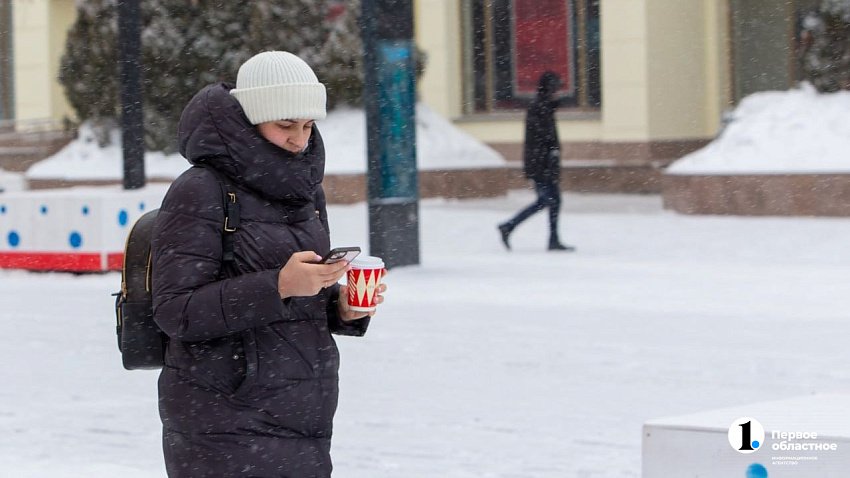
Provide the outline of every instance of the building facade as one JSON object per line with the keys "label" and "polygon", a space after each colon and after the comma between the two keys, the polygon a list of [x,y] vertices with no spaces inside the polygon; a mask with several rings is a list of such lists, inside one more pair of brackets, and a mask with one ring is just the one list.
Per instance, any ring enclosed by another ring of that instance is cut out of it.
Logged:
{"label": "building facade", "polygon": [[565,158],[625,161],[665,161],[681,156],[711,139],[720,130],[724,113],[749,93],[770,89],[787,89],[797,81],[796,45],[801,15],[821,2],[815,0],[472,0],[416,0],[417,41],[428,55],[428,65],[419,87],[421,99],[473,135],[500,150],[508,159],[518,159],[523,135],[523,108],[532,92],[534,79],[547,69],[558,72],[567,82],[561,93],[569,98],[569,105],[558,111],[559,129]]}
{"label": "building facade", "polygon": [[[750,92],[791,87],[797,79],[795,45],[801,12],[818,5],[818,0],[515,0],[414,0],[417,45],[427,54],[427,66],[418,86],[420,99],[480,141],[486,142],[514,161],[520,158],[525,106],[534,93],[536,79],[545,69],[558,72],[566,82],[560,93],[568,99],[557,115],[565,159],[646,162],[673,160],[710,140],[721,128],[723,113]],[[74,116],[56,79],[66,31],[76,17],[74,0],[0,0],[0,119],[15,121],[20,129],[30,123],[57,122]]]}

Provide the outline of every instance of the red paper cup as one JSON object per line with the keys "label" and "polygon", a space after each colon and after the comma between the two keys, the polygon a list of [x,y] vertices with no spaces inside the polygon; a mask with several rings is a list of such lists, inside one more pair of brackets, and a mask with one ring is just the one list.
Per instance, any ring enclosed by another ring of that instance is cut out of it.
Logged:
{"label": "red paper cup", "polygon": [[360,255],[351,262],[351,268],[348,272],[347,276],[348,298],[348,304],[351,310],[368,312],[373,310],[376,306],[377,289],[385,272],[384,263],[380,258],[372,256],[366,256]]}

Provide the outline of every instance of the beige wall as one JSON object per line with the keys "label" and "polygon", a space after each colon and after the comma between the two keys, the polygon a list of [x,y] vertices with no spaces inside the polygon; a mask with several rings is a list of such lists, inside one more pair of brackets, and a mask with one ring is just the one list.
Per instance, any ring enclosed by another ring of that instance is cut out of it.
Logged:
{"label": "beige wall", "polygon": [[587,140],[620,141],[649,141],[648,119],[649,115],[648,81],[647,20],[646,0],[605,0],[600,3],[601,37],[600,41],[602,97],[602,138],[587,138]]}
{"label": "beige wall", "polygon": [[716,133],[720,122],[720,105],[722,69],[728,62],[723,57],[722,41],[725,34],[721,29],[721,2],[714,0],[680,0],[673,2],[666,0],[646,0],[647,22],[648,81],[647,85],[648,103],[647,129],[650,139],[657,140],[710,137]]}
{"label": "beige wall", "polygon": [[59,63],[63,50],[67,30],[75,18],[74,2],[67,0],[16,0],[13,5],[15,103],[16,119],[24,123],[30,120],[60,120],[66,116],[72,116],[72,112],[64,97],[64,93],[58,81]]}
{"label": "beige wall", "polygon": [[647,130],[650,138],[667,139],[695,136],[704,130],[704,116],[706,89],[706,50],[705,45],[706,27],[703,16],[702,0],[679,0],[672,2],[661,0],[646,0],[647,20],[646,48],[648,53],[648,81],[647,85],[648,107]]}
{"label": "beige wall", "polygon": [[61,58],[64,52],[68,31],[76,19],[76,13],[75,2],[66,0],[51,0],[51,22],[50,42],[51,46],[50,75],[53,80],[51,93],[52,111],[52,117],[56,119],[67,117],[72,119],[76,116],[66,99],[64,89],[58,80]]}
{"label": "beige wall", "polygon": [[713,136],[720,130],[722,114],[732,106],[731,73],[730,69],[731,59],[729,20],[730,11],[728,1],[709,1],[704,2],[705,19],[707,27],[706,34],[706,94],[705,121],[708,135]]}
{"label": "beige wall", "polygon": [[719,129],[721,115],[728,102],[728,11],[727,1],[718,0],[608,0],[602,3],[602,27],[603,141],[655,141],[711,138]]}
{"label": "beige wall", "polygon": [[451,118],[459,116],[462,110],[460,0],[415,0],[414,9],[416,44],[428,55],[425,71],[418,85],[420,99],[437,112],[446,117]]}

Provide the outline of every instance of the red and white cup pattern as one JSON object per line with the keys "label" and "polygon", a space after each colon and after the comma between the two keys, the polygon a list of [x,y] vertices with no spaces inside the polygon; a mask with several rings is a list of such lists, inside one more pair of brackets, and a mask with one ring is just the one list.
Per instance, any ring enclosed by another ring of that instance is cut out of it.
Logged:
{"label": "red and white cup pattern", "polygon": [[358,311],[370,311],[376,308],[376,304],[377,290],[385,273],[384,262],[380,258],[372,256],[358,256],[351,263],[351,268],[348,272],[347,276],[348,298],[348,304],[351,310]]}

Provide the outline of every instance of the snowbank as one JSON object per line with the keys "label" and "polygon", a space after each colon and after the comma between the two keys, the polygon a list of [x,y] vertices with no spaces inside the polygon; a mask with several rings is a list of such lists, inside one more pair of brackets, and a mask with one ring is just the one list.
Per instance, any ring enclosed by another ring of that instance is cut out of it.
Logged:
{"label": "snowbank", "polygon": [[[459,129],[425,105],[417,104],[416,119],[417,165],[420,170],[462,169],[505,166],[506,162],[499,153]],[[366,171],[366,123],[365,112],[360,109],[342,108],[330,112],[327,118],[319,123],[327,153],[326,171],[330,173],[361,173]]]}
{"label": "snowbank", "polygon": [[[94,132],[87,122],[79,127],[78,138],[71,142],[64,148],[52,156],[31,166],[25,174],[28,179],[91,180],[120,180],[123,176],[123,166],[120,130],[111,131],[111,144],[103,148],[99,146]],[[147,177],[175,178],[190,165],[178,155],[167,156],[160,152],[145,152],[145,169]]]}
{"label": "snowbank", "polygon": [[804,83],[798,88],[787,91],[773,91],[756,93],[745,98],[734,112],[732,121],[718,137],[707,146],[676,161],[667,168],[666,174],[696,175],[843,173],[850,173],[850,120],[850,92],[845,91],[829,94],[819,94],[811,85]]}
{"label": "snowbank", "polygon": [[20,191],[25,189],[25,185],[24,174],[12,172],[0,169],[0,192],[5,192]]}
{"label": "snowbank", "polygon": [[[457,128],[426,106],[419,103],[417,107],[417,161],[419,169],[426,170],[462,168],[466,169],[502,166],[506,161],[495,151]],[[121,180],[123,173],[120,131],[112,131],[112,144],[104,148],[99,148],[92,129],[84,124],[80,129],[78,138],[56,154],[32,166],[26,173],[27,179],[96,180]],[[330,174],[337,173],[362,173],[366,171],[366,137],[365,114],[363,110],[349,108],[331,111],[325,120],[319,122],[327,152],[326,172]],[[179,154],[165,155],[159,152],[146,152],[145,157],[146,176],[151,177],[174,179],[190,165]]]}

